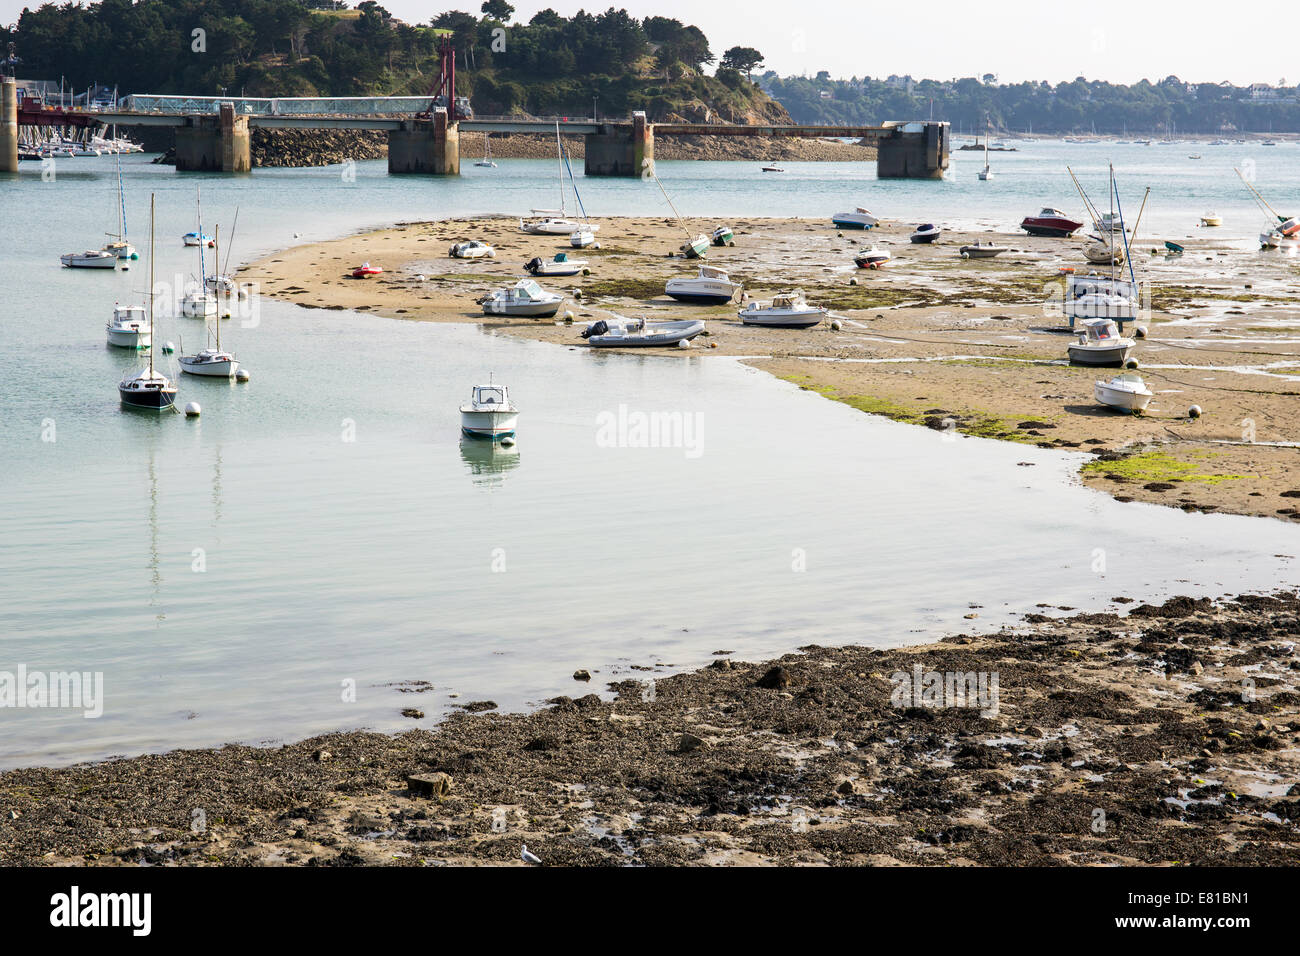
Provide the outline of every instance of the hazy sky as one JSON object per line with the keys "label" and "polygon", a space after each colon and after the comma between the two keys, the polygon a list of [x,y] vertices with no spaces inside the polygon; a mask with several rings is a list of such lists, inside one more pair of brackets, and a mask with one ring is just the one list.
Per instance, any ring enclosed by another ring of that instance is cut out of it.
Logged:
{"label": "hazy sky", "polygon": [[[1049,0],[934,0],[884,3],[838,0],[590,0],[586,2],[517,0],[516,20],[526,20],[546,6],[568,16],[582,8],[596,13],[610,6],[624,7],[636,16],[661,15],[696,24],[708,35],[715,55],[734,45],[757,47],[767,58],[767,66],[785,75],[826,69],[835,77],[900,74],[940,79],[995,73],[1002,82],[1043,79],[1054,83],[1080,76],[1128,83],[1145,77],[1154,80],[1173,74],[1194,82],[1300,82],[1300,64],[1294,63],[1300,7],[1292,2],[1226,4],[1197,0],[1093,0],[1085,5]],[[423,23],[444,9],[458,9],[476,13],[482,0],[380,0],[389,11],[408,22]],[[32,0],[0,0],[0,21],[11,23]]]}

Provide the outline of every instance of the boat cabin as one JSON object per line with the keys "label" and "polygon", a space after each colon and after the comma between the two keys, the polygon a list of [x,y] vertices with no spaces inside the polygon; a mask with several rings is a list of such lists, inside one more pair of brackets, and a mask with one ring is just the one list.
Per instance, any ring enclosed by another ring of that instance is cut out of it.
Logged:
{"label": "boat cabin", "polygon": [[487,385],[474,386],[471,391],[471,404],[476,407],[493,406],[509,406],[507,386]]}
{"label": "boat cabin", "polygon": [[1079,336],[1079,343],[1085,345],[1112,345],[1120,336],[1119,328],[1114,320],[1103,318],[1095,318],[1083,321]]}

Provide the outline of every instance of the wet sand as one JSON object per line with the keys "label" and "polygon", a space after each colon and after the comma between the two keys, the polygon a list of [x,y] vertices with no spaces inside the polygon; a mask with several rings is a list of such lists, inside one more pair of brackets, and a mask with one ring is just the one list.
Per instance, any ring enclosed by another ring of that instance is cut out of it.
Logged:
{"label": "wet sand", "polygon": [[[1079,478],[1123,500],[1300,521],[1300,449],[1287,446],[1300,442],[1300,309],[1294,257],[1216,238],[1211,229],[1173,237],[1188,249],[1181,259],[1150,254],[1163,243],[1141,239],[1133,250],[1140,273],[1151,279],[1155,295],[1136,354],[1155,398],[1142,417],[1113,412],[1095,403],[1092,384],[1117,370],[1069,367],[1059,307],[1061,268],[1089,271],[1079,239],[1038,238],[996,231],[948,232],[934,245],[908,244],[912,224],[887,222],[872,232],[839,231],[820,219],[732,219],[736,244],[710,250],[707,264],[726,268],[757,299],[794,287],[840,320],[841,329],[767,330],[741,326],[732,307],[677,304],[662,294],[668,277],[693,273],[697,264],[672,256],[685,234],[670,218],[599,218],[601,249],[574,252],[565,237],[525,236],[512,218],[408,224],[286,250],[249,265],[241,274],[267,294],[311,308],[353,309],[412,320],[482,323],[497,332],[583,348],[582,325],[612,312],[661,319],[703,317],[709,326],[692,351],[667,351],[669,361],[684,354],[730,356],[866,411],[922,426],[1005,440],[1095,453]],[[475,300],[524,276],[523,263],[563,251],[590,261],[590,276],[540,279],[544,286],[569,297],[558,318],[571,311],[575,322],[484,318]],[[496,246],[496,259],[469,261],[446,256],[452,241],[479,238]],[[857,270],[851,256],[871,244],[890,250],[896,259],[886,270]],[[992,260],[961,260],[957,249],[975,240],[1004,244],[1009,250]],[[382,265],[386,275],[364,282],[347,276],[362,260]],[[712,230],[713,221],[690,222],[692,233]]]}
{"label": "wet sand", "polygon": [[[400,734],[338,733],[279,747],[184,751],[57,769],[27,769],[0,773],[0,862],[9,865],[519,865],[523,843],[547,865],[1293,865],[1300,856],[1300,658],[1296,652],[1300,605],[1295,592],[1212,602],[1180,597],[1154,608],[1117,595],[1107,613],[1064,616],[1070,609],[1042,607],[1018,626],[987,637],[955,635],[935,644],[889,651],[809,645],[776,661],[746,664],[719,647],[712,667],[665,678],[646,662],[644,678],[603,685],[600,674],[530,714],[497,715],[491,702],[476,702],[435,729]],[[974,706],[897,694],[919,672],[986,674],[986,696]]]}

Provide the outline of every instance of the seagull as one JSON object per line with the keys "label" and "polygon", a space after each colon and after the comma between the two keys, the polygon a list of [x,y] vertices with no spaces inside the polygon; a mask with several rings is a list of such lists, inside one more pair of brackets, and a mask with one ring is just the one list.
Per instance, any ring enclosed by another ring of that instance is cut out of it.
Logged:
{"label": "seagull", "polygon": [[521,859],[527,863],[540,865],[542,861],[534,854],[529,851],[526,844],[522,844],[521,851]]}

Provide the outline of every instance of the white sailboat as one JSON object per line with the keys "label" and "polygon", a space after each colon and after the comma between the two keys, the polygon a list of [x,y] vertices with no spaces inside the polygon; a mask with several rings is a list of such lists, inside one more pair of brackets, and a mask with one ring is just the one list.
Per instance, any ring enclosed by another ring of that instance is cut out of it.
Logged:
{"label": "white sailboat", "polygon": [[[526,234],[565,235],[571,236],[583,228],[583,224],[567,217],[566,192],[564,180],[564,158],[559,125],[557,121],[555,125],[557,149],[557,179],[561,201],[560,210],[531,210],[536,214],[543,214],[543,218],[529,222],[520,218],[520,230]],[[586,227],[589,232],[593,233],[599,230],[599,226],[588,225]]]}
{"label": "white sailboat", "polygon": [[654,171],[651,167],[649,173],[656,183],[687,237],[687,241],[678,248],[685,259],[702,259],[706,256],[711,244],[710,236],[704,234],[700,234],[692,236],[683,219]]}
{"label": "white sailboat", "polygon": [[[177,389],[163,374],[154,368],[154,351],[151,346],[148,351],[148,366],[135,375],[130,375],[119,382],[118,390],[121,403],[126,406],[154,410],[168,409],[174,406]],[[150,267],[148,305],[148,332],[151,340],[154,330],[154,235],[155,201],[151,194],[150,221]]]}
{"label": "white sailboat", "polygon": [[132,245],[127,241],[124,205],[124,195],[120,159],[115,152],[115,160],[117,179],[117,192],[118,230],[111,240],[103,246],[103,251],[115,255],[120,259],[129,260],[138,260],[138,254]]}
{"label": "white sailboat", "polygon": [[497,164],[491,160],[489,135],[485,130],[484,135],[484,154],[483,158],[475,163],[475,166],[480,167],[496,168]]}
{"label": "white sailboat", "polygon": [[[228,378],[234,377],[238,369],[238,363],[230,352],[221,349],[221,321],[219,317],[215,321],[215,347],[207,347],[190,356],[179,356],[178,361],[182,372],[201,376]],[[221,292],[218,286],[218,291],[212,294],[214,315],[218,314]],[[219,225],[214,235],[214,259],[219,253]],[[205,333],[208,327],[205,317]],[[205,289],[204,295],[208,295]]]}
{"label": "white sailboat", "polygon": [[978,179],[982,181],[988,181],[994,178],[991,169],[989,157],[990,122],[986,115],[986,131],[984,147],[985,157],[985,166],[978,174]]}
{"label": "white sailboat", "polygon": [[[216,297],[208,291],[206,283],[206,267],[204,249],[208,243],[198,242],[200,269],[198,288],[185,294],[180,303],[181,314],[188,317],[205,319],[217,315],[217,306]],[[198,227],[195,234],[202,236],[201,196],[196,188],[196,207],[198,219]],[[211,244],[215,246],[214,239]]]}

